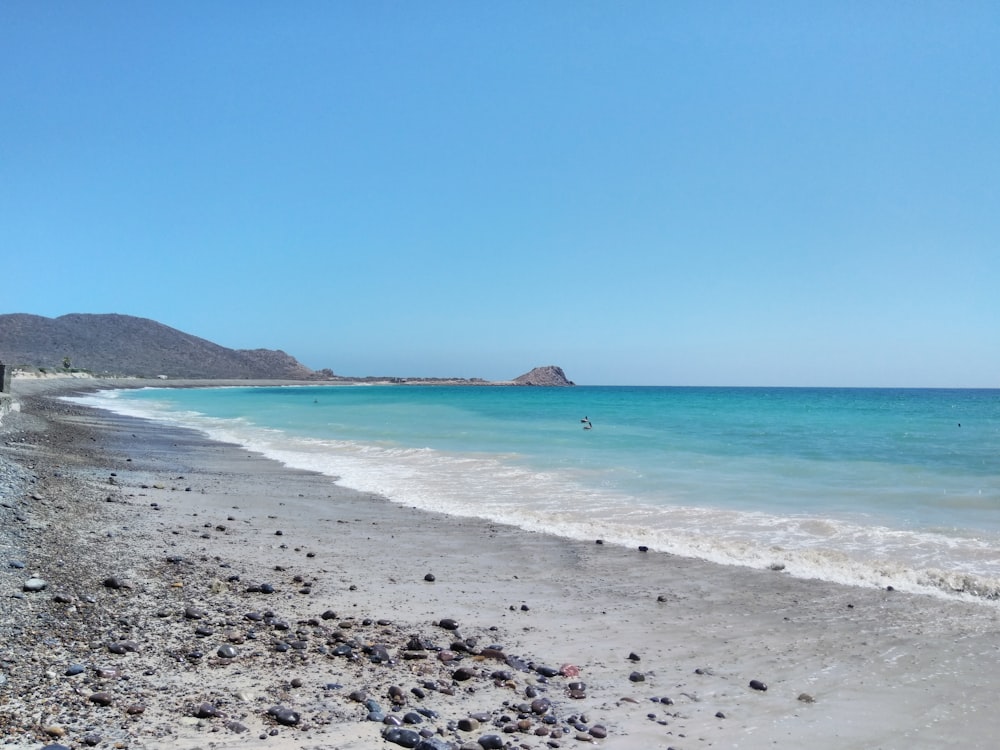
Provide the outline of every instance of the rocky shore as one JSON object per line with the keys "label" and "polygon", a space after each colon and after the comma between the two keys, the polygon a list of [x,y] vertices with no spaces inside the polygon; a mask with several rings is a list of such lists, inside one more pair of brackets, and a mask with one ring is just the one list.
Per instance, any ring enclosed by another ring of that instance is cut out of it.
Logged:
{"label": "rocky shore", "polygon": [[786,747],[989,747],[1000,723],[992,708],[1000,643],[996,608],[788,578],[782,572],[735,569],[607,545],[575,543],[482,522],[423,513],[338,486],[328,477],[292,470],[233,446],[206,441],[199,434],[70,405],[51,388],[20,394],[21,410],[8,416],[0,436],[0,744],[6,747],[191,748],[421,748],[425,750],[597,746],[609,748]]}

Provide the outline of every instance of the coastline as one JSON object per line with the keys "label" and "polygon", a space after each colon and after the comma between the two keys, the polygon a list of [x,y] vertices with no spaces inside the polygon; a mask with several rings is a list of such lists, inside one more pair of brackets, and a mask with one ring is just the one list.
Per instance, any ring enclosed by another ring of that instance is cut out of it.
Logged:
{"label": "coastline", "polygon": [[[609,748],[775,747],[857,748],[935,746],[990,747],[1000,724],[991,703],[1000,681],[991,668],[1000,649],[1000,612],[991,606],[790,578],[780,572],[733,568],[662,554],[560,539],[481,521],[414,510],[182,430],[67,404],[52,397],[103,387],[227,385],[222,381],[14,380],[14,394],[23,406],[2,424],[3,457],[33,474],[4,505],[5,554],[26,567],[4,567],[4,622],[11,622],[0,671],[0,725],[16,747],[40,747],[50,740],[84,747],[88,733],[103,737],[97,747],[235,747],[264,741],[270,747],[395,747],[351,693],[361,689],[391,715],[430,709],[409,731],[431,728],[440,747],[484,747],[475,740],[490,735],[525,748],[567,746],[585,741]],[[580,675],[545,677],[520,666],[577,666]],[[300,713],[298,725],[282,724],[266,713],[278,704]],[[269,610],[289,630],[245,620],[245,613]],[[392,663],[373,664],[365,646],[385,645]],[[331,653],[350,639],[358,642],[356,661]],[[20,592],[30,575],[49,581],[43,592]],[[439,657],[464,638],[476,641],[447,662]],[[485,717],[473,732],[457,728],[471,713]],[[407,704],[394,711],[389,688],[399,686]],[[107,645],[128,641],[138,649],[118,656]],[[221,715],[196,718],[197,707],[211,702]],[[245,590],[264,581],[276,587],[273,595]],[[214,656],[227,643],[239,651],[233,660]],[[552,702],[544,715],[530,710],[537,697]],[[91,702],[94,692],[110,694],[110,706]],[[103,585],[109,577],[132,582],[123,589]],[[482,649],[499,644],[508,664]],[[767,683],[767,692],[750,688],[751,679]],[[459,668],[473,673],[467,681],[453,678]],[[85,667],[79,675],[63,674],[74,663]],[[425,650],[405,649],[415,635]],[[457,632],[436,624],[455,619]],[[277,643],[304,643],[276,652]]]}

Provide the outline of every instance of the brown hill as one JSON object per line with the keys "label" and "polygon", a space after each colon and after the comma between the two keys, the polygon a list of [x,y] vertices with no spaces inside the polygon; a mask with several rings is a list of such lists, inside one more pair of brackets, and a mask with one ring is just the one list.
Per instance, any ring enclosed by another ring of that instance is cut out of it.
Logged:
{"label": "brown hill", "polygon": [[223,347],[148,319],[116,314],[71,314],[52,319],[40,316],[19,313],[0,315],[0,361],[10,365],[59,369],[68,363],[72,368],[103,374],[154,377],[162,375],[180,378],[296,379],[303,380],[316,378],[317,374],[281,350],[236,350]]}

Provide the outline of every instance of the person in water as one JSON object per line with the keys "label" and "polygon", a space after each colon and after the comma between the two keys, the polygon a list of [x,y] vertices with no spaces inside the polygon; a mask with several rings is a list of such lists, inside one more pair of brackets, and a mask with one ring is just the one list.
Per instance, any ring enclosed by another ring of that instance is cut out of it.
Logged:
{"label": "person in water", "polygon": [[585,417],[581,419],[581,421],[584,425],[583,429],[587,430],[592,429],[592,424],[590,420],[589,421],[589,417],[585,416]]}

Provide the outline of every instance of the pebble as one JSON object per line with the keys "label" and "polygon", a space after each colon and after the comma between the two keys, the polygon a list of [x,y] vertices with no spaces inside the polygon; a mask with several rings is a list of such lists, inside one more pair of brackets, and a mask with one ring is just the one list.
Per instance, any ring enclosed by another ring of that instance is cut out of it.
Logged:
{"label": "pebble", "polygon": [[407,748],[416,748],[422,741],[421,735],[412,730],[391,726],[384,730],[382,734],[383,739],[394,744]]}
{"label": "pebble", "polygon": [[139,648],[138,644],[133,641],[119,641],[121,642],[112,643],[107,646],[109,652],[120,655],[128,653],[137,652]]}
{"label": "pebble", "polygon": [[530,705],[531,712],[537,715],[541,715],[547,713],[551,707],[551,701],[546,698],[536,698]]}
{"label": "pebble", "polygon": [[453,631],[458,629],[459,625],[457,621],[451,618],[444,618],[438,622],[438,626],[444,629]]}
{"label": "pebble", "polygon": [[749,682],[749,687],[755,690],[760,691],[767,691],[767,685],[760,680],[754,679]]}
{"label": "pebble", "polygon": [[423,738],[415,750],[454,750],[454,745],[437,737],[429,736],[422,732],[421,735]]}
{"label": "pebble", "polygon": [[645,682],[645,674],[638,672],[632,672],[629,676],[629,680],[633,682]]}
{"label": "pebble", "polygon": [[280,724],[287,726],[296,726],[300,721],[300,714],[294,710],[278,705],[268,709],[267,714]]}
{"label": "pebble", "polygon": [[84,665],[80,664],[73,664],[66,669],[64,673],[65,676],[74,676],[83,673],[85,669]]}
{"label": "pebble", "polygon": [[36,592],[44,590],[48,584],[44,579],[38,578],[31,578],[23,583],[23,590],[26,592]]}
{"label": "pebble", "polygon": [[200,719],[211,718],[219,716],[218,708],[214,704],[207,702],[203,702],[195,706],[193,713],[195,717]]}
{"label": "pebble", "polygon": [[90,695],[88,699],[91,702],[101,706],[109,706],[113,701],[111,694],[106,692],[100,691],[102,692],[96,692]]}
{"label": "pebble", "polygon": [[234,646],[230,645],[223,645],[218,649],[217,654],[220,658],[230,659],[234,658],[238,655],[238,651]]}

